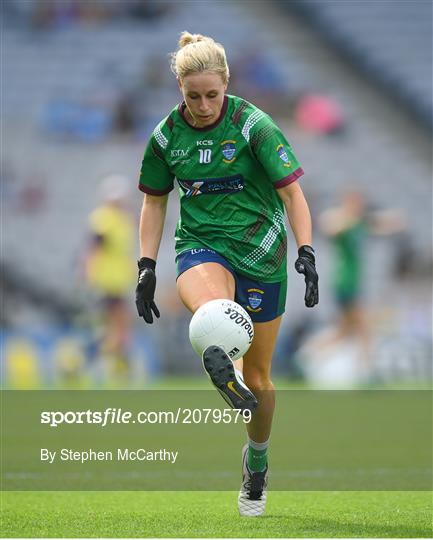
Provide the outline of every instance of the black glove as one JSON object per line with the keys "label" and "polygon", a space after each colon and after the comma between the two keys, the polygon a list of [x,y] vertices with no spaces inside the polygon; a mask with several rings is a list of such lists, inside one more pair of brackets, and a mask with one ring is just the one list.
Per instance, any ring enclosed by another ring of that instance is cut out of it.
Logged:
{"label": "black glove", "polygon": [[319,302],[318,281],[318,276],[315,265],[315,254],[314,250],[311,246],[305,245],[298,248],[298,258],[295,263],[295,268],[298,273],[305,275],[306,291],[304,300],[307,307],[314,307]]}
{"label": "black glove", "polygon": [[155,267],[156,263],[153,259],[142,257],[138,262],[138,282],[136,290],[136,305],[139,316],[144,318],[147,323],[152,324],[153,322],[153,318],[152,311],[157,318],[161,317],[159,311],[154,301],[154,296],[156,285]]}

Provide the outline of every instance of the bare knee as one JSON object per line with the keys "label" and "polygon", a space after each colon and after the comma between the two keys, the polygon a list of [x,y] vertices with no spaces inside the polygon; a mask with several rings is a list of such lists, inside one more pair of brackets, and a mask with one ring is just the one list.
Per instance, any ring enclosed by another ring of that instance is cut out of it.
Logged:
{"label": "bare knee", "polygon": [[253,367],[248,367],[245,361],[243,372],[245,383],[252,392],[255,393],[262,391],[274,391],[274,386],[270,378],[270,376],[267,370],[263,370],[259,368]]}
{"label": "bare knee", "polygon": [[189,305],[185,304],[188,309],[193,313],[194,313],[204,304],[213,300],[224,298],[230,299],[229,294],[207,292],[207,294],[197,298],[195,298],[189,302]]}

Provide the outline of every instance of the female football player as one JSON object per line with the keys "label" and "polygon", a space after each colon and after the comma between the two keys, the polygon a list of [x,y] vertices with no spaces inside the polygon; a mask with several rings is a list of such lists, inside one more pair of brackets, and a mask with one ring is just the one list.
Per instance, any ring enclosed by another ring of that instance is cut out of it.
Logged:
{"label": "female football player", "polygon": [[229,80],[229,71],[224,48],[209,37],[182,32],[178,51],[172,55],[172,65],[183,99],[156,127],[148,143],[142,164],[139,187],[145,194],[141,215],[139,275],[136,296],[138,313],[149,323],[160,314],[154,301],[156,260],[164,225],[168,194],[176,177],[179,187],[181,210],[176,235],[177,290],[185,306],[193,313],[202,305],[214,299],[232,299],[248,311],[254,324],[254,339],[243,360],[244,385],[237,373],[232,383],[233,369],[226,369],[226,381],[212,375],[231,365],[231,359],[220,349],[212,346],[204,352],[203,363],[211,379],[230,403],[237,404],[236,398],[240,396],[246,409],[255,410],[251,423],[247,423],[248,443],[242,450],[243,480],[238,502],[241,515],[261,515],[265,509],[267,477],[267,451],[275,402],[273,385],[270,378],[271,362],[282,315],[285,309],[287,282],[285,209],[298,247],[297,272],[304,274],[306,284],[305,305],[312,308],[318,301],[318,278],[315,266],[310,212],[298,181],[303,172],[287,140],[269,116],[244,99],[226,94]]}

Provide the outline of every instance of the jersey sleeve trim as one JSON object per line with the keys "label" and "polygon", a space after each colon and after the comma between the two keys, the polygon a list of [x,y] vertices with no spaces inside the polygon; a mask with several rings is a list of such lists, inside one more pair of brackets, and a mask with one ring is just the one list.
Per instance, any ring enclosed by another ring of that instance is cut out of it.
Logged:
{"label": "jersey sleeve trim", "polygon": [[156,127],[153,133],[153,135],[156,141],[163,150],[167,149],[168,141],[167,137],[163,134],[162,129],[163,125],[166,123],[166,119],[163,119]]}
{"label": "jersey sleeve trim", "polygon": [[261,110],[257,109],[248,116],[242,128],[241,132],[246,141],[249,142],[250,140],[250,133],[253,127],[261,120],[265,118],[265,114]]}
{"label": "jersey sleeve trim", "polygon": [[273,185],[275,189],[279,189],[288,185],[294,182],[300,178],[304,173],[303,169],[300,167],[297,169],[289,175],[280,180],[277,181],[273,183]]}
{"label": "jersey sleeve trim", "polygon": [[161,196],[165,195],[169,193],[173,190],[174,186],[174,184],[173,183],[165,189],[163,190],[157,190],[149,187],[143,184],[139,183],[138,187],[140,191],[147,194],[155,196]]}
{"label": "jersey sleeve trim", "polygon": [[161,161],[165,161],[164,155],[162,152],[154,142],[151,143],[152,150],[155,156],[159,158]]}

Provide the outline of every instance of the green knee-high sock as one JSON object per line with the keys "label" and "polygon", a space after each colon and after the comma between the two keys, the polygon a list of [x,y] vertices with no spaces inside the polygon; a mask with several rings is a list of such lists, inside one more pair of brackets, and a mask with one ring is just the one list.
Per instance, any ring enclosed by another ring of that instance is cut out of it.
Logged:
{"label": "green knee-high sock", "polygon": [[253,472],[261,472],[265,470],[267,465],[267,451],[269,443],[269,440],[262,443],[258,443],[248,438],[248,447],[247,460],[248,468]]}

